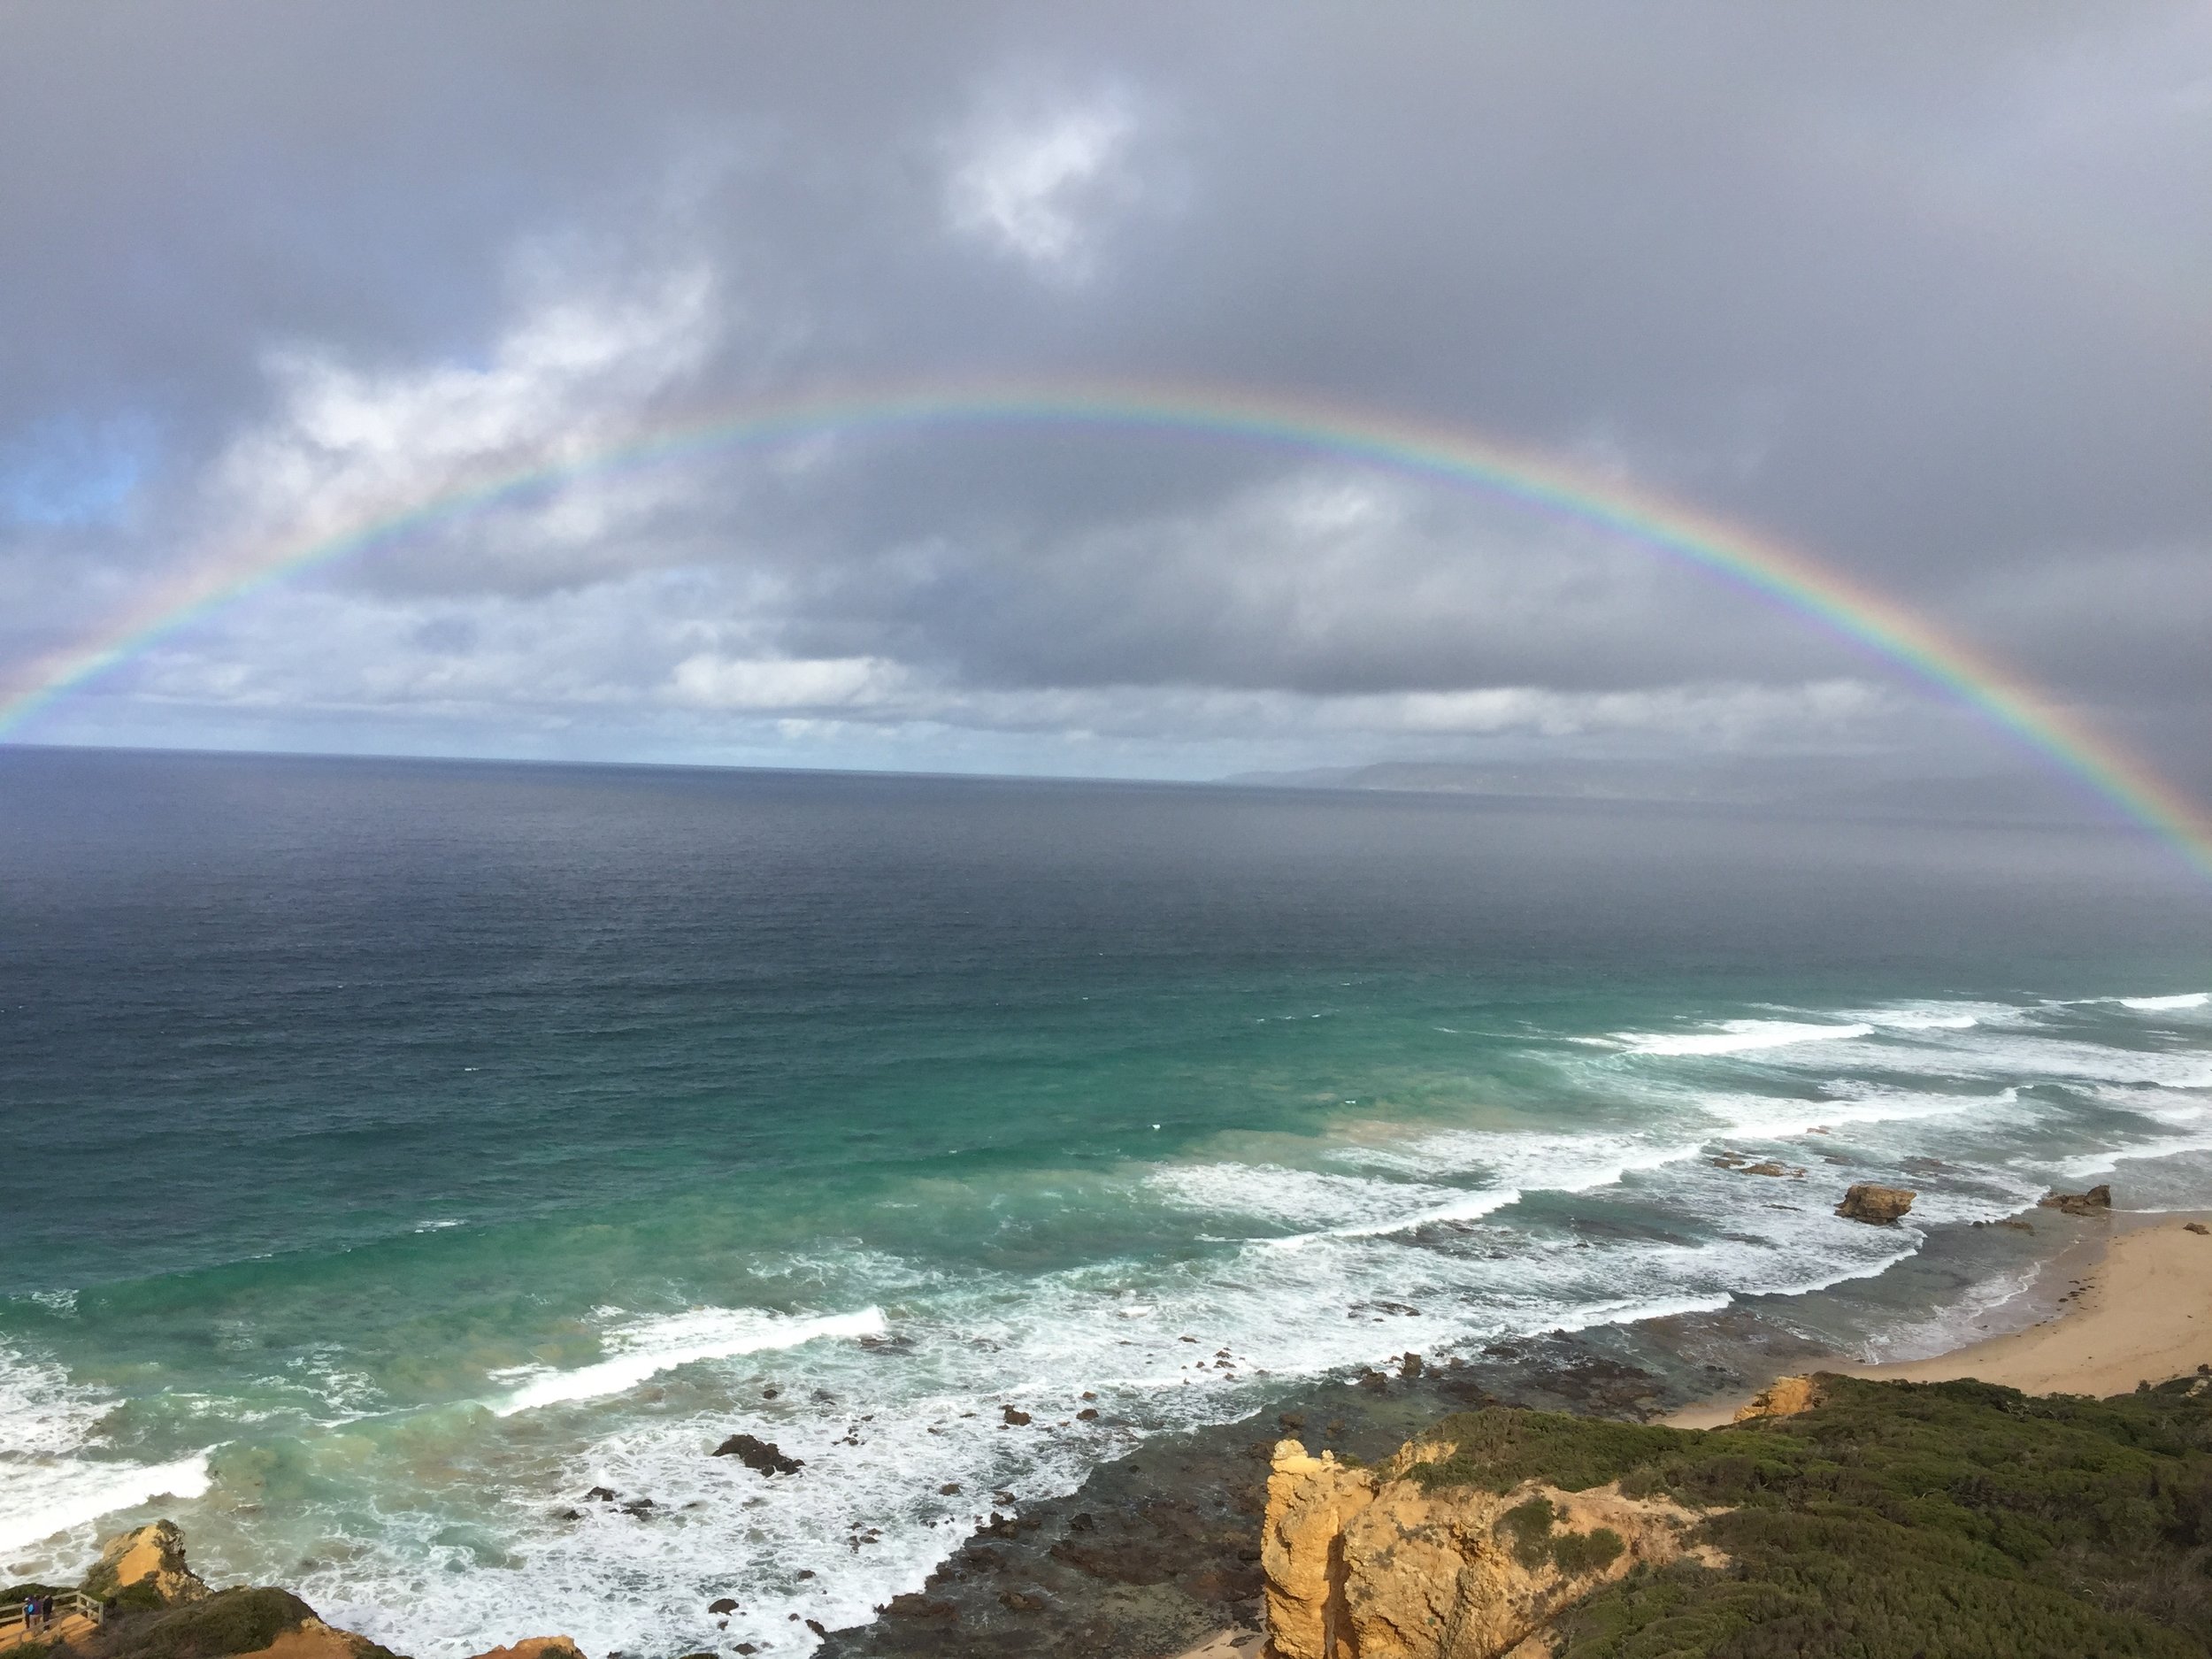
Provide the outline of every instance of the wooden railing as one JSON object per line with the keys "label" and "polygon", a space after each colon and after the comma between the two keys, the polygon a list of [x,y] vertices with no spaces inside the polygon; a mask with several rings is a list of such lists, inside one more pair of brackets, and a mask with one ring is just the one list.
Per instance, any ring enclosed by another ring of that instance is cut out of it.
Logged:
{"label": "wooden railing", "polygon": [[[87,1619],[96,1625],[104,1621],[104,1604],[98,1600],[78,1590],[56,1591],[50,1598],[53,1609],[48,1628],[58,1630],[63,1622],[73,1615]],[[25,1632],[27,1602],[19,1601],[0,1606],[0,1644],[13,1646],[27,1636],[42,1635],[43,1631]]]}

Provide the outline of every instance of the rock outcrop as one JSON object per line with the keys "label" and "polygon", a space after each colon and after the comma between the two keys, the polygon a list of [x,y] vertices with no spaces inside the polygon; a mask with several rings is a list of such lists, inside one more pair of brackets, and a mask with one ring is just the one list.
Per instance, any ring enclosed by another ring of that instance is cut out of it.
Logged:
{"label": "rock outcrop", "polygon": [[1839,1217],[1872,1225],[1891,1225],[1910,1210],[1916,1191],[1868,1183],[1853,1184],[1834,1212]]}
{"label": "rock outcrop", "polygon": [[[795,1474],[803,1469],[804,1461],[786,1456],[775,1443],[761,1440],[749,1433],[741,1432],[728,1437],[710,1454],[715,1456],[735,1456],[747,1466],[766,1476]],[[595,1488],[588,1496],[595,1495],[604,1488]]]}
{"label": "rock outcrop", "polygon": [[[105,1624],[71,1633],[70,1651],[88,1659],[180,1659],[233,1654],[249,1659],[398,1659],[366,1636],[327,1624],[307,1603],[288,1590],[271,1586],[211,1589],[187,1565],[183,1532],[173,1522],[162,1520],[110,1539],[80,1586],[85,1594],[111,1603]],[[587,1659],[567,1636],[533,1637],[478,1655],[474,1659]]]}
{"label": "rock outcrop", "polygon": [[511,1646],[497,1647],[472,1659],[586,1659],[572,1638],[565,1635],[524,1638]]}
{"label": "rock outcrop", "polygon": [[1262,1546],[1272,1659],[1500,1659],[1532,1637],[1567,1605],[1640,1563],[1658,1566],[1686,1555],[1717,1566],[1724,1558],[1687,1537],[1704,1517],[1663,1498],[1628,1498],[1614,1485],[1572,1493],[1527,1481],[1502,1494],[1471,1486],[1426,1486],[1409,1471],[1451,1457],[1453,1446],[1415,1441],[1375,1471],[1348,1466],[1326,1453],[1314,1458],[1298,1440],[1283,1440],[1274,1452]]}
{"label": "rock outcrop", "polygon": [[1347,1596],[1348,1570],[1342,1540],[1352,1520],[1373,1504],[1380,1485],[1374,1473],[1341,1463],[1329,1451],[1311,1458],[1297,1440],[1284,1440],[1275,1447],[1262,1536],[1262,1563],[1271,1642],[1269,1652],[1279,1659],[1333,1659],[1350,1629]]}
{"label": "rock outcrop", "polygon": [[2039,1207],[2055,1208],[2069,1215],[2085,1216],[2108,1213],[2113,1206],[2109,1185],[2100,1184],[2081,1194],[2052,1193],[2039,1201]]}
{"label": "rock outcrop", "polygon": [[1794,1416],[1813,1409],[1822,1402],[1824,1395],[1815,1377],[1807,1375],[1780,1377],[1734,1413],[1732,1421],[1740,1424],[1761,1418]]}
{"label": "rock outcrop", "polygon": [[294,1626],[279,1633],[267,1647],[256,1651],[249,1659],[393,1659],[388,1651],[358,1634],[328,1625],[317,1617],[308,1617]]}
{"label": "rock outcrop", "polygon": [[397,1659],[365,1637],[324,1624],[307,1603],[282,1588],[234,1586],[153,1609],[124,1601],[96,1633],[73,1645],[73,1650],[90,1659],[182,1659],[191,1655],[251,1655],[251,1659]]}
{"label": "rock outcrop", "polygon": [[105,1601],[135,1586],[146,1586],[165,1603],[173,1605],[204,1600],[211,1594],[210,1587],[187,1565],[183,1532],[174,1523],[165,1518],[107,1540],[98,1559],[81,1582],[85,1594]]}

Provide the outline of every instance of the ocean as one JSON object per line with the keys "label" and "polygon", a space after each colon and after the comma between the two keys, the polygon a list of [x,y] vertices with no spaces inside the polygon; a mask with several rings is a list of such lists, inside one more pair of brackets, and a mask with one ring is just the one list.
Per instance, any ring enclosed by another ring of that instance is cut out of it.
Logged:
{"label": "ocean", "polygon": [[[0,1578],[75,1575],[103,1535],[160,1514],[179,1521],[204,1576],[288,1585],[329,1618],[426,1659],[561,1631],[594,1653],[799,1652],[921,1578],[998,1501],[1062,1492],[1152,1434],[1248,1416],[1313,1379],[1540,1333],[1732,1307],[1870,1357],[1934,1351],[2020,1314],[2042,1236],[1983,1227],[2059,1186],[2110,1178],[2127,1207],[2212,1204],[2212,892],[2156,841],[2124,829],[1433,795],[697,770],[14,749],[0,766]],[[1916,1188],[1906,1225],[1869,1228],[1831,1213],[1855,1179]],[[711,1449],[741,1432],[804,1464],[773,1479]]]}

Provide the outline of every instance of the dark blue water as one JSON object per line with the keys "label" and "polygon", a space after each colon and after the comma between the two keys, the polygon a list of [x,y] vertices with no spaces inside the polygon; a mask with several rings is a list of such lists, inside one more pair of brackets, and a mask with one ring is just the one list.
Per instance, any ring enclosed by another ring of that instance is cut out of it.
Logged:
{"label": "dark blue water", "polygon": [[[0,749],[0,1087],[9,1147],[40,1168],[0,1204],[1,1569],[63,1560],[160,1494],[214,1568],[278,1577],[420,1655],[555,1627],[603,1646],[605,1595],[665,1601],[667,1642],[799,1644],[787,1609],[834,1623],[913,1583],[970,1517],[937,1486],[1060,1487],[1149,1427],[1242,1413],[1286,1380],[1395,1352],[1874,1276],[1924,1235],[1857,1229],[1826,1214],[1842,1184],[1939,1156],[1917,1215],[1932,1226],[2001,1214],[2077,1168],[2181,1159],[2212,1140],[2211,901],[2167,848],[2130,833],[1445,797],[753,772],[95,753]],[[810,1453],[804,1481],[735,1489],[695,1444],[747,1425]],[[651,1528],[550,1522],[555,1496],[601,1479],[703,1506]],[[1706,1156],[1717,1147],[1782,1156],[1809,1171],[1757,1225]],[[998,1432],[976,1401],[1026,1399],[1042,1417],[1085,1387],[1112,1400],[1114,1430]],[[692,1611],[744,1561],[792,1571],[825,1540],[813,1581],[766,1582],[726,1632]],[[830,1548],[862,1513],[885,1533],[872,1551]],[[1189,1333],[1233,1362],[1191,1375]]]}

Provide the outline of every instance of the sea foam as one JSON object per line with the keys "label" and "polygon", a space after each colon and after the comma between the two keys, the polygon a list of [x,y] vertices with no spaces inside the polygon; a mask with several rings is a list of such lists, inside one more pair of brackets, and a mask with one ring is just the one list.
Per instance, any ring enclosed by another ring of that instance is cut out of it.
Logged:
{"label": "sea foam", "polygon": [[10,1471],[0,1482],[0,1552],[16,1550],[113,1513],[148,1504],[161,1497],[191,1501],[204,1494],[210,1485],[210,1449],[163,1463],[109,1463],[72,1457]]}
{"label": "sea foam", "polygon": [[503,1417],[551,1405],[626,1393],[657,1374],[685,1364],[796,1347],[824,1338],[879,1335],[887,1329],[880,1309],[871,1307],[856,1313],[795,1317],[746,1309],[705,1308],[615,1327],[603,1335],[603,1347],[613,1350],[611,1357],[579,1369],[539,1372],[492,1406],[495,1414]]}
{"label": "sea foam", "polygon": [[1876,1027],[1863,1021],[1840,1025],[1756,1019],[1736,1019],[1722,1022],[1717,1030],[1682,1033],[1621,1033],[1615,1037],[1630,1054],[1651,1056],[1725,1056],[1790,1047],[1803,1043],[1851,1040],[1872,1034]]}
{"label": "sea foam", "polygon": [[71,1382],[59,1364],[0,1348],[0,1552],[15,1551],[113,1511],[132,1508],[160,1496],[197,1497],[208,1486],[208,1453],[203,1450],[184,1458],[148,1463],[102,1455],[100,1425],[115,1402]]}

